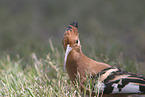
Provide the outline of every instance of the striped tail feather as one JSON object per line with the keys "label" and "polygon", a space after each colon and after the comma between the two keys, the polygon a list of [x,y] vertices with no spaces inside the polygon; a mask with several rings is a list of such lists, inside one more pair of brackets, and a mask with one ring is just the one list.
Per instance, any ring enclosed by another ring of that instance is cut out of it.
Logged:
{"label": "striped tail feather", "polygon": [[[98,81],[103,83],[103,86],[100,88],[104,87],[103,89],[103,93],[106,94],[124,93],[128,94],[132,94],[143,93],[145,94],[145,78],[141,76],[133,74],[129,72],[123,71],[119,69],[118,69],[115,67],[109,67],[109,68],[102,70],[99,74],[98,72],[97,76],[93,76],[91,77],[96,79],[96,77]],[[95,86],[95,83],[94,84]]]}

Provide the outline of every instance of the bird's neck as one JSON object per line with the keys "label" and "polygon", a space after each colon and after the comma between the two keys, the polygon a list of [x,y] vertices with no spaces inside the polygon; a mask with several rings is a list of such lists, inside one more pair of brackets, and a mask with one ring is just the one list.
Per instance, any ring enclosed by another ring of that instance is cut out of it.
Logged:
{"label": "bird's neck", "polygon": [[79,52],[73,51],[70,52],[68,56],[68,58],[66,64],[66,68],[70,78],[72,81],[75,81],[77,73],[82,74],[79,76],[83,79],[84,77],[85,79],[86,73],[90,75],[92,75],[96,74],[102,70],[106,68],[110,67],[110,65],[104,63],[98,62],[95,61],[89,58],[83,54],[81,50]]}
{"label": "bird's neck", "polygon": [[67,71],[69,76],[72,81],[75,81],[77,73],[78,73],[78,68],[80,64],[79,63],[80,59],[82,59],[82,57],[83,53],[82,53],[81,49],[78,51],[72,50],[69,54],[67,59],[66,66]]}

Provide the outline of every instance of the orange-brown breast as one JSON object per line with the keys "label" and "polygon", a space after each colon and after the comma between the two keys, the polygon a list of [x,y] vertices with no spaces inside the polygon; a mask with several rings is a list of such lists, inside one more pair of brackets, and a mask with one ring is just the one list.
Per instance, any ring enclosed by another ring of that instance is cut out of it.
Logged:
{"label": "orange-brown breast", "polygon": [[86,73],[89,75],[94,75],[101,71],[102,70],[106,68],[111,67],[110,65],[104,63],[98,62],[95,61],[91,59],[86,56],[81,52],[79,54],[77,53],[73,53],[71,52],[68,57],[67,63],[66,64],[66,68],[69,76],[72,81],[74,81],[76,78],[77,73],[81,74],[80,75],[80,77],[82,81],[86,79],[85,76],[86,78]]}

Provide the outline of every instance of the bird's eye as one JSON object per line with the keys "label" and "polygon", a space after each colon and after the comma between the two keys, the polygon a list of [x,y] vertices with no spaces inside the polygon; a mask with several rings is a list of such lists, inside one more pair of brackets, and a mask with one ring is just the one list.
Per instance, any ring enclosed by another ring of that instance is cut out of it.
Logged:
{"label": "bird's eye", "polygon": [[78,44],[78,40],[76,40],[77,45]]}

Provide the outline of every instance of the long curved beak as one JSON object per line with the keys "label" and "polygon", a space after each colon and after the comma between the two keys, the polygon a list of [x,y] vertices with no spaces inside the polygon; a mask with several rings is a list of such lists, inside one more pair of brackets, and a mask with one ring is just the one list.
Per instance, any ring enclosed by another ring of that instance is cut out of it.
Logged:
{"label": "long curved beak", "polygon": [[69,44],[68,44],[66,49],[64,62],[64,69],[65,71],[65,67],[67,59],[69,53],[72,49],[72,46],[71,48]]}

